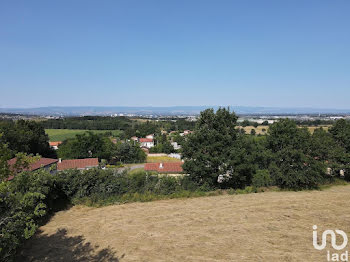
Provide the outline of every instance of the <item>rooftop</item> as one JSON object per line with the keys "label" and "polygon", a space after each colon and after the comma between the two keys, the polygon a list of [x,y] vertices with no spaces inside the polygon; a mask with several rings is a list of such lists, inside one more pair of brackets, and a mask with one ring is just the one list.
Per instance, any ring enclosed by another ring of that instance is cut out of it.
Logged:
{"label": "rooftop", "polygon": [[95,167],[99,167],[97,166],[99,165],[98,158],[86,158],[84,159],[79,159],[63,160],[57,164],[57,170],[60,171],[70,169],[83,169]]}
{"label": "rooftop", "polygon": [[153,142],[153,139],[145,138],[141,138],[139,139],[140,143],[147,142]]}
{"label": "rooftop", "polygon": [[182,173],[183,171],[183,167],[182,169],[183,162],[171,162],[167,163],[146,163],[144,167],[144,170],[147,171],[155,171],[161,173]]}

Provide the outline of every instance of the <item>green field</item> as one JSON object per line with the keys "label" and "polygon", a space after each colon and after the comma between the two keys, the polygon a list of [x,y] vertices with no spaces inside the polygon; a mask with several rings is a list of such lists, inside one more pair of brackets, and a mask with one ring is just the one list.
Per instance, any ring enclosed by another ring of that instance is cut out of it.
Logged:
{"label": "green field", "polygon": [[119,130],[89,130],[69,129],[45,129],[45,132],[48,134],[50,142],[51,141],[63,141],[69,138],[72,138],[76,136],[74,135],[81,134],[91,131],[91,132],[96,133],[100,133],[98,134],[109,132],[113,133],[112,134],[112,136],[116,137],[120,135],[123,132]]}

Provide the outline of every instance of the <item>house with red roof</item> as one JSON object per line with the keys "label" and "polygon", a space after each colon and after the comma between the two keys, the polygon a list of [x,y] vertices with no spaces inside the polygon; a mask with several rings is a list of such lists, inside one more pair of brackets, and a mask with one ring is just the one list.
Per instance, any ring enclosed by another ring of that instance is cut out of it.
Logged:
{"label": "house with red roof", "polygon": [[144,166],[144,170],[147,171],[154,171],[159,173],[172,174],[182,174],[183,172],[183,167],[182,169],[183,162],[168,162],[166,163],[146,163]]}
{"label": "house with red roof", "polygon": [[79,159],[61,160],[60,158],[57,164],[57,171],[62,171],[70,169],[87,170],[93,168],[97,168],[99,165],[98,158],[87,158],[83,159]]}
{"label": "house with red roof", "polygon": [[[15,174],[18,173],[25,171],[29,171],[30,172],[35,171],[40,169],[44,169],[51,172],[53,172],[55,171],[50,169],[58,162],[58,159],[45,158],[41,158],[38,160],[32,163],[26,168],[16,167],[17,158],[13,158],[7,161],[9,168],[11,171],[11,172]],[[14,177],[15,176],[11,176],[7,179],[11,181]]]}
{"label": "house with red roof", "polygon": [[154,147],[154,140],[150,138],[141,138],[139,139],[140,145],[141,147],[150,148]]}
{"label": "house with red roof", "polygon": [[50,147],[55,150],[57,150],[60,144],[62,144],[62,141],[56,141],[52,142],[49,142]]}
{"label": "house with red roof", "polygon": [[150,134],[146,136],[146,138],[151,139],[153,140],[154,138],[154,134]]}

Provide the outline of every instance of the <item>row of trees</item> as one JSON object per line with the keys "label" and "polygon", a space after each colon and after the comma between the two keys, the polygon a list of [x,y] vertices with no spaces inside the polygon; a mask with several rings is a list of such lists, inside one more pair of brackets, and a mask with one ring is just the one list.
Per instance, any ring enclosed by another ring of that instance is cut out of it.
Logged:
{"label": "row of trees", "polygon": [[149,134],[160,134],[160,130],[172,131],[176,130],[182,131],[188,129],[193,129],[196,123],[183,119],[173,120],[151,121],[147,120],[143,122],[135,120],[130,119],[125,117],[113,117],[91,116],[86,116],[84,117],[69,117],[62,119],[52,119],[45,121],[41,122],[42,127],[49,129],[72,129],[95,130],[122,130],[121,137],[119,138],[124,139],[129,138],[133,136],[143,137]]}
{"label": "row of trees", "polygon": [[120,141],[115,144],[111,141],[110,137],[106,136],[102,134],[95,134],[91,132],[88,132],[83,134],[78,135],[74,138],[65,140],[60,146],[57,152],[58,156],[63,159],[69,159],[84,158],[95,157],[100,159],[104,159],[111,163],[121,162],[122,163],[127,163],[144,162],[146,158],[146,154],[143,152],[139,146],[127,141]]}
{"label": "row of trees", "polygon": [[126,130],[132,125],[132,121],[128,118],[124,117],[113,117],[91,116],[86,116],[82,117],[69,117],[62,119],[51,119],[42,122],[42,126],[47,129],[72,129],[93,130]]}
{"label": "row of trees", "polygon": [[257,122],[246,120],[245,120],[241,122],[240,125],[240,126],[244,127],[249,126],[254,126],[256,128],[260,125],[265,126],[269,125],[269,122],[266,120],[264,121],[260,124]]}
{"label": "row of trees", "polygon": [[334,173],[342,169],[349,175],[350,159],[350,123],[344,120],[338,120],[328,133],[322,129],[318,129],[312,134],[305,128],[299,128],[295,122],[288,119],[284,119],[270,126],[267,136],[256,137],[244,135],[235,128],[237,124],[237,116],[224,107],[215,112],[211,108],[202,112],[196,126],[194,133],[188,136],[183,146],[184,170],[194,181],[214,187],[221,187],[226,188],[231,187],[240,188],[251,185],[254,180],[265,186],[276,185],[282,188],[299,189],[314,188],[327,180],[326,169],[331,168]]}

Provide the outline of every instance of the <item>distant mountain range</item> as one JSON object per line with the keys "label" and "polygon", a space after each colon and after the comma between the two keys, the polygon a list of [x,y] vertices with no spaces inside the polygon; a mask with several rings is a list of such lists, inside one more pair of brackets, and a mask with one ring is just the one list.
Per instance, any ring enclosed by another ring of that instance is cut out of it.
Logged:
{"label": "distant mountain range", "polygon": [[[47,115],[56,116],[70,116],[93,115],[104,115],[123,114],[128,115],[132,114],[141,116],[142,115],[146,116],[155,115],[169,116],[184,115],[196,115],[208,108],[212,108],[216,109],[220,106],[183,106],[161,107],[125,107],[123,106],[111,107],[89,106],[67,107],[54,107],[22,108],[0,108],[0,113],[28,114],[32,115],[49,116]],[[333,109],[311,108],[290,108],[268,107],[258,107],[236,106],[230,106],[230,109],[241,115],[274,115],[297,114],[350,114],[350,109],[347,110],[343,109]]]}

